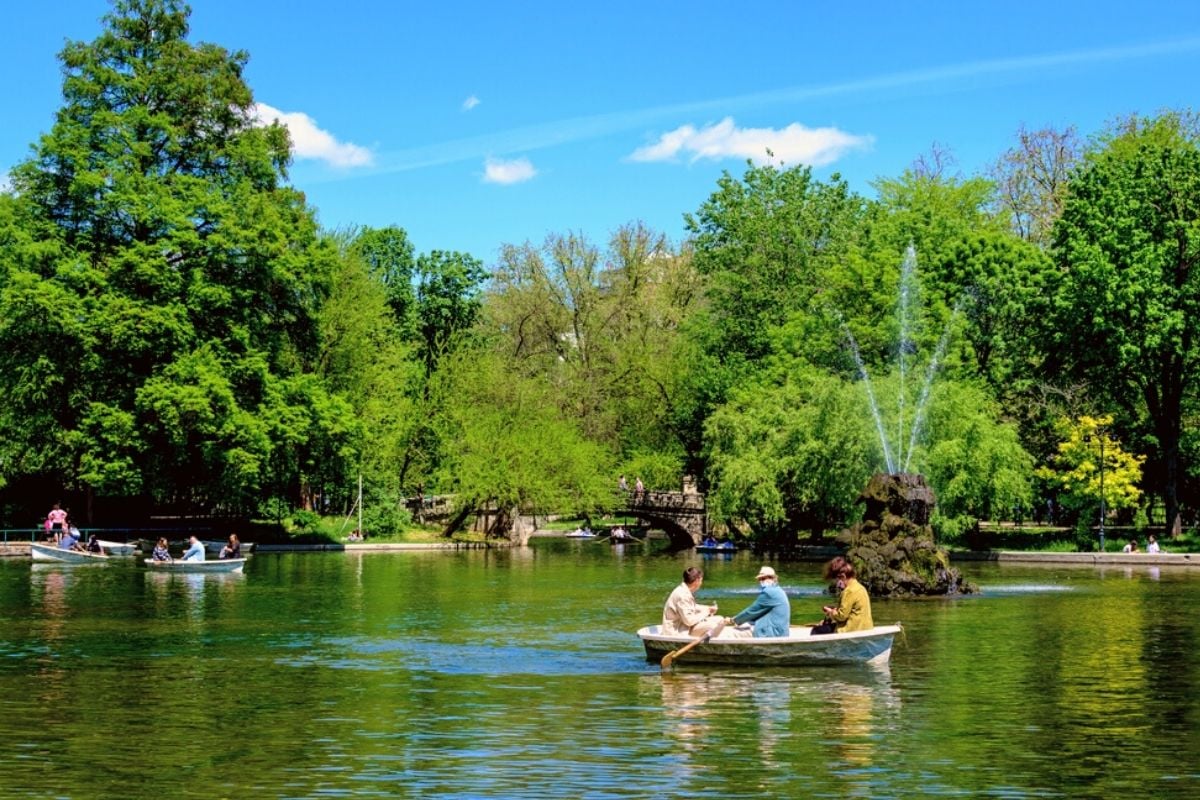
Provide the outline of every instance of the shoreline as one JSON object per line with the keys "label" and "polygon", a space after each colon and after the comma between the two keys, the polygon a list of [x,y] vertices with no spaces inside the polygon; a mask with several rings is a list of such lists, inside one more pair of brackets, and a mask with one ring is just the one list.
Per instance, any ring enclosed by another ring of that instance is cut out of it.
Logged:
{"label": "shoreline", "polygon": [[[1200,567],[1200,553],[1144,553],[1045,552],[1029,551],[996,550],[992,551],[948,551],[951,562],[1044,563],[1082,566],[1105,565],[1138,565]],[[503,548],[512,546],[504,543],[476,542],[429,542],[425,543],[333,543],[311,544],[256,544],[253,553],[314,552],[358,552],[451,551]],[[30,558],[30,542],[7,542],[0,545],[0,558]],[[824,560],[842,551],[837,548],[803,548],[793,556],[800,561]],[[537,537],[551,538],[552,534]]]}

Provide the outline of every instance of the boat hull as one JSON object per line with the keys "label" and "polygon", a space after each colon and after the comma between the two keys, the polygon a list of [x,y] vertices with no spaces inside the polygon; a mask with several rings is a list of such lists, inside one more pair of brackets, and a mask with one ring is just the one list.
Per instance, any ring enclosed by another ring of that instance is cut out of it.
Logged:
{"label": "boat hull", "polygon": [[85,564],[102,563],[108,560],[107,555],[61,549],[55,545],[49,545],[31,542],[31,555],[33,560],[50,563],[77,564]]}
{"label": "boat hull", "polygon": [[[724,634],[692,648],[679,660],[691,663],[721,664],[744,666],[785,666],[819,664],[860,663],[880,665],[888,663],[894,636],[901,631],[900,625],[877,626],[867,631],[812,636],[808,626],[792,626],[788,637],[739,638]],[[647,660],[660,661],[666,654],[692,642],[694,638],[659,634],[659,625],[641,628],[637,633],[645,648]]]}
{"label": "boat hull", "polygon": [[146,566],[153,571],[160,572],[199,573],[217,573],[240,572],[244,569],[246,558],[236,559],[211,560],[199,561],[184,561],[179,559],[164,562],[151,559],[143,559]]}
{"label": "boat hull", "polygon": [[136,554],[137,546],[135,543],[126,543],[104,540],[98,540],[100,545],[107,554],[112,555],[128,556]]}
{"label": "boat hull", "polygon": [[738,551],[736,547],[728,547],[701,545],[697,545],[694,549],[696,553],[721,554],[732,554]]}

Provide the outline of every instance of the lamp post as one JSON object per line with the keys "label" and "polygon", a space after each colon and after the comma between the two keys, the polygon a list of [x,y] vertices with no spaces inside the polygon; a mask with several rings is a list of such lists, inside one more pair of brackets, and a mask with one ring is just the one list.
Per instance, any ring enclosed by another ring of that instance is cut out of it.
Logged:
{"label": "lamp post", "polygon": [[1105,438],[1104,431],[1100,428],[1100,457],[1099,468],[1100,490],[1100,509],[1099,532],[1099,545],[1101,554],[1105,551],[1105,503],[1104,480],[1105,455],[1104,450]]}
{"label": "lamp post", "polygon": [[[1104,449],[1105,441],[1105,430],[1097,425],[1095,435],[1099,442],[1099,475],[1100,489],[1099,518],[1099,550],[1102,554],[1105,550],[1105,519],[1106,513],[1104,485],[1104,477],[1105,455]],[[1089,433],[1084,435],[1084,440],[1090,444],[1094,435]]]}

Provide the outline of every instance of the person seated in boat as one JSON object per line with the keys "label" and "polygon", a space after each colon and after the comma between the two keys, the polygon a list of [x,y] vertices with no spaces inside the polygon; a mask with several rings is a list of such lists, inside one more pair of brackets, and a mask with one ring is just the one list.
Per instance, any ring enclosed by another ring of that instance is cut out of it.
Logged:
{"label": "person seated in boat", "polygon": [[734,549],[734,545],[732,541],[728,539],[725,539],[720,542],[718,546],[722,549]]}
{"label": "person seated in boat", "polygon": [[92,533],[89,536],[86,546],[86,551],[96,554],[102,554],[103,550],[97,535],[98,534]]}
{"label": "person seated in boat", "polygon": [[221,548],[219,555],[220,559],[241,558],[240,547],[240,541],[236,534],[230,534],[229,539],[227,544]]}
{"label": "person seated in boat", "polygon": [[670,593],[663,610],[661,632],[668,635],[701,636],[716,627],[720,620],[717,605],[700,605],[695,598],[695,593],[703,584],[703,571],[696,567],[688,567],[683,571],[682,582]]}
{"label": "person seated in boat", "polygon": [[152,559],[157,562],[168,562],[172,560],[169,551],[167,539],[164,537],[160,537],[152,551]]}
{"label": "person seated in boat", "polygon": [[716,539],[711,534],[706,536],[703,541],[703,546],[708,547],[716,547],[718,543]]}
{"label": "person seated in boat", "polygon": [[183,555],[182,560],[186,562],[201,562],[205,560],[205,550],[203,545],[194,534],[189,539],[189,546]]}
{"label": "person seated in boat", "polygon": [[813,628],[812,634],[829,633],[845,633],[857,631],[869,630],[874,627],[869,596],[865,588],[856,578],[856,572],[852,564],[842,556],[836,556],[825,565],[823,572],[824,579],[835,581],[834,587],[839,593],[839,603],[835,606],[823,606],[826,622]]}
{"label": "person seated in boat", "polygon": [[59,549],[68,550],[82,550],[82,546],[79,543],[78,530],[68,528],[62,533],[58,543]]}
{"label": "person seated in boat", "polygon": [[759,571],[756,578],[760,587],[760,592],[754,603],[731,618],[726,618],[726,622],[735,626],[743,626],[747,623],[753,623],[752,629],[740,627],[734,629],[733,635],[738,636],[769,637],[784,637],[790,634],[790,601],[778,583],[778,576],[772,567],[764,565]]}

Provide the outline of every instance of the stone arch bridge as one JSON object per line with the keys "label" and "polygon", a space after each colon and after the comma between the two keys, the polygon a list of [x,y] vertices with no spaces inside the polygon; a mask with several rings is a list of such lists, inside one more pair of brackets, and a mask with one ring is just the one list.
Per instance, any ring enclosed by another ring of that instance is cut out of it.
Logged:
{"label": "stone arch bridge", "polygon": [[632,516],[654,527],[660,528],[666,532],[673,548],[684,549],[700,544],[707,533],[707,515],[704,495],[696,491],[692,482],[685,480],[684,491],[678,492],[645,490],[641,492],[632,491],[627,494],[621,507],[613,510],[615,514]]}

